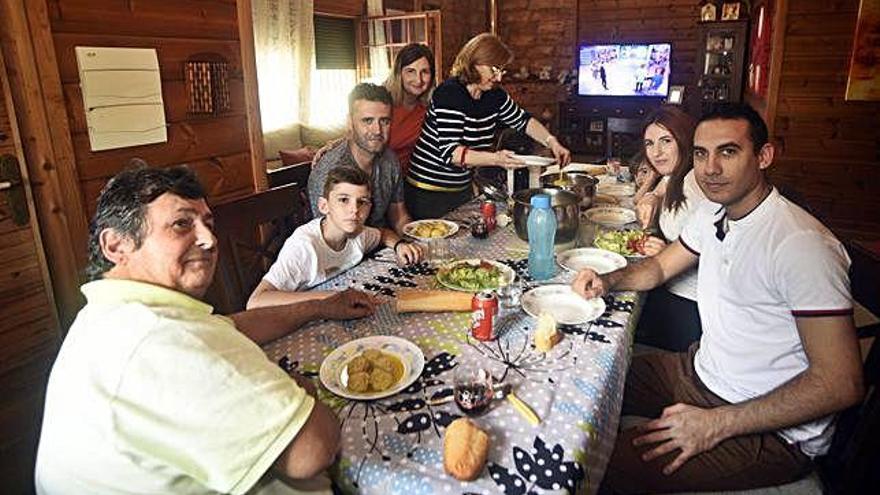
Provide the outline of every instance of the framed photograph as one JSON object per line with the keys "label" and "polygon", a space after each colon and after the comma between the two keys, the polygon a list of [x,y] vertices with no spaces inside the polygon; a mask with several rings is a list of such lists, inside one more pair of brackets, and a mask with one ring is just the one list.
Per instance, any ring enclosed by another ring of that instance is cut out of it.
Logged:
{"label": "framed photograph", "polygon": [[722,8],[722,20],[735,20],[739,19],[740,13],[740,2],[731,2],[727,3],[723,3]]}
{"label": "framed photograph", "polygon": [[682,103],[684,95],[685,86],[681,85],[672,85],[669,89],[669,94],[667,99],[667,103],[672,104],[678,105]]}
{"label": "framed photograph", "polygon": [[715,21],[717,18],[717,13],[716,6],[712,3],[707,3],[702,6],[700,16],[701,21]]}
{"label": "framed photograph", "polygon": [[880,64],[878,57],[880,50],[876,42],[876,33],[880,26],[880,0],[861,0],[856,25],[851,56],[845,97],[846,101],[863,100],[880,100]]}

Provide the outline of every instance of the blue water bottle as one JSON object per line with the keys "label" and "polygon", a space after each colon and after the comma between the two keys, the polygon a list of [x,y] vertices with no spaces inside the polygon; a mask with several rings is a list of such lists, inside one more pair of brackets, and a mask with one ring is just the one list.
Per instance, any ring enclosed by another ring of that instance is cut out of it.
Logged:
{"label": "blue water bottle", "polygon": [[538,194],[531,197],[530,201],[531,209],[527,221],[527,228],[529,243],[528,270],[531,277],[535,280],[545,280],[551,278],[555,273],[554,250],[555,235],[557,227],[556,215],[551,208],[549,195],[543,194]]}

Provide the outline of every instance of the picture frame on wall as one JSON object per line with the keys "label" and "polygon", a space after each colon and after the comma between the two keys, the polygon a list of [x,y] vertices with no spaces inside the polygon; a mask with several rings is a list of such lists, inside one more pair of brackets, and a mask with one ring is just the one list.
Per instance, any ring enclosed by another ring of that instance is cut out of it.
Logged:
{"label": "picture frame on wall", "polygon": [[709,22],[717,20],[717,9],[714,3],[708,2],[702,6],[700,12],[700,20],[704,22]]}
{"label": "picture frame on wall", "polygon": [[845,96],[845,100],[850,101],[858,100],[867,101],[875,101],[880,100],[880,64],[877,62],[880,50],[876,45],[875,39],[877,30],[880,29],[880,0],[861,0],[856,23]]}
{"label": "picture frame on wall", "polygon": [[683,85],[672,85],[669,90],[669,94],[667,100],[668,104],[680,105],[683,101],[685,88]]}
{"label": "picture frame on wall", "polygon": [[738,20],[740,16],[740,2],[726,2],[722,4],[722,20]]}

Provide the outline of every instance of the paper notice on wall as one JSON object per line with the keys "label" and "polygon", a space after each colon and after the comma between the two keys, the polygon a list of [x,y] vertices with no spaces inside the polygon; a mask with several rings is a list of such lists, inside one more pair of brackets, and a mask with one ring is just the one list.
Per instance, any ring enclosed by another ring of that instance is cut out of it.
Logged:
{"label": "paper notice on wall", "polygon": [[124,48],[75,47],[91,150],[96,151],[149,144],[168,141],[157,54],[155,49]]}

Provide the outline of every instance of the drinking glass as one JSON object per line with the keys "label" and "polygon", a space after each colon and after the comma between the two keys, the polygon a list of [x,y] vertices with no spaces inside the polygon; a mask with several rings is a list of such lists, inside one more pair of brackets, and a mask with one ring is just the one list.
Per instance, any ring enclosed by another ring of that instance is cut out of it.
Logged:
{"label": "drinking glass", "polygon": [[498,288],[497,293],[501,307],[506,310],[511,310],[518,309],[521,303],[520,301],[523,289],[521,280],[517,278],[508,284]]}
{"label": "drinking glass", "polygon": [[486,412],[494,396],[492,375],[486,369],[470,364],[459,364],[454,373],[454,400],[462,412],[469,416],[477,416]]}

